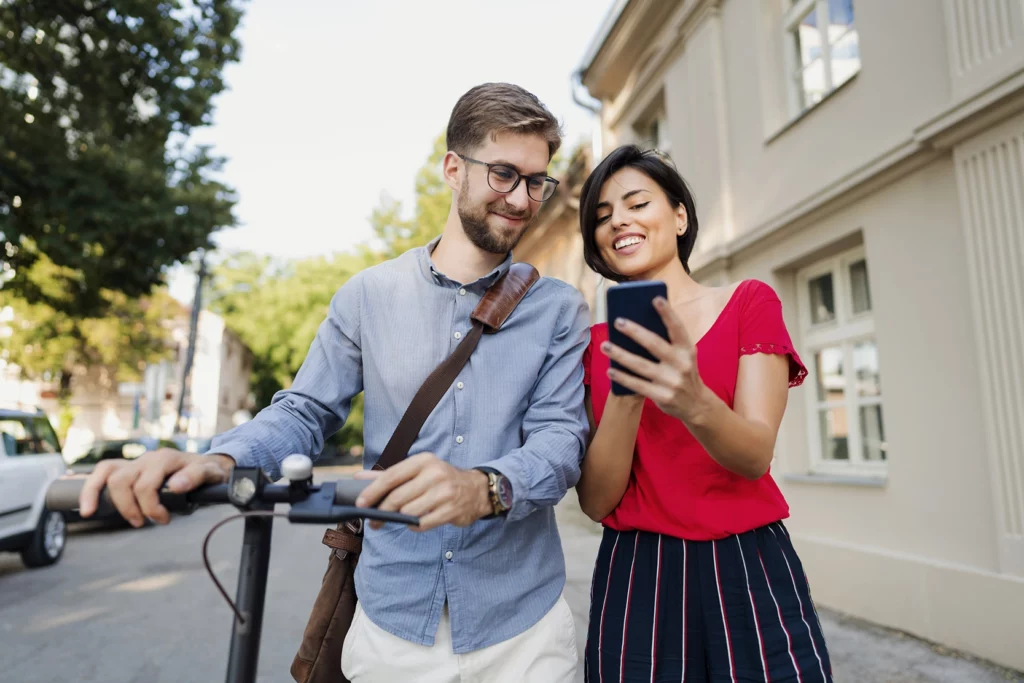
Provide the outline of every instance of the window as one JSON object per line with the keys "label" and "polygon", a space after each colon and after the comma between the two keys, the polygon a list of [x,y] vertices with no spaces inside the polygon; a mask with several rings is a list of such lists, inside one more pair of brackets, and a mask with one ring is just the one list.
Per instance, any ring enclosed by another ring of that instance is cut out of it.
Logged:
{"label": "window", "polygon": [[791,116],[796,116],[816,105],[829,93],[853,77],[860,69],[859,39],[854,23],[853,0],[784,0],[786,7],[783,21],[786,64]]}
{"label": "window", "polygon": [[808,408],[808,432],[812,456],[812,470],[866,474],[884,474],[888,457],[884,426],[878,346],[875,339],[870,284],[864,249],[858,248],[801,270],[797,275],[800,298],[799,305],[805,360],[809,370],[807,398]]}
{"label": "window", "polygon": [[671,152],[671,143],[668,137],[668,130],[666,121],[663,111],[659,109],[655,114],[646,118],[634,126],[637,137],[637,144],[644,149],[655,149],[667,155]]}
{"label": "window", "polygon": [[8,455],[36,455],[60,452],[60,446],[52,427],[45,417],[33,418],[7,418],[0,421],[0,438],[3,442],[3,451]]}

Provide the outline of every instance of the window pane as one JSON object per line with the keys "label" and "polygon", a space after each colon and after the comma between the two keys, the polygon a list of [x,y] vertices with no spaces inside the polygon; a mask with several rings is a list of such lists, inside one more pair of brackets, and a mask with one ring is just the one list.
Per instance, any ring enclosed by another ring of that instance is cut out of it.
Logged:
{"label": "window pane", "polygon": [[824,460],[849,460],[847,415],[845,407],[828,408],[819,412],[822,456]]}
{"label": "window pane", "polygon": [[809,281],[811,314],[812,324],[819,324],[835,320],[835,309],[833,280],[830,272]]}
{"label": "window pane", "polygon": [[846,381],[843,368],[843,347],[830,347],[818,351],[815,357],[818,394],[819,402],[832,401],[840,401],[844,400]]}
{"label": "window pane", "polygon": [[873,340],[856,343],[853,349],[853,359],[857,388],[858,397],[879,397],[881,393],[880,377],[879,372],[877,343]]}
{"label": "window pane", "polygon": [[820,102],[828,91],[828,87],[825,81],[825,73],[824,62],[820,59],[816,59],[804,68],[797,78],[797,87],[802,93],[803,108],[808,108]]}
{"label": "window pane", "polygon": [[820,58],[822,50],[821,35],[817,25],[816,12],[813,8],[791,32],[796,52],[795,63],[798,67],[805,67],[816,59]]}
{"label": "window pane", "polygon": [[849,276],[851,285],[852,309],[855,314],[866,312],[872,309],[871,297],[866,263],[863,259],[850,265],[849,270]]}
{"label": "window pane", "polygon": [[859,41],[856,29],[851,29],[832,45],[830,54],[831,64],[832,88],[837,87],[848,80],[860,70],[861,63],[859,53]]}
{"label": "window pane", "polygon": [[829,0],[828,8],[830,24],[830,41],[832,38],[833,29],[841,33],[845,27],[852,26],[853,22],[853,4],[852,0]]}
{"label": "window pane", "polygon": [[34,430],[39,441],[40,451],[50,453],[60,453],[60,448],[59,443],[56,435],[49,421],[44,417],[34,419]]}
{"label": "window pane", "polygon": [[863,458],[867,461],[874,461],[879,462],[887,460],[887,446],[885,440],[881,405],[873,405],[871,406],[861,406],[859,410],[860,424],[863,448]]}

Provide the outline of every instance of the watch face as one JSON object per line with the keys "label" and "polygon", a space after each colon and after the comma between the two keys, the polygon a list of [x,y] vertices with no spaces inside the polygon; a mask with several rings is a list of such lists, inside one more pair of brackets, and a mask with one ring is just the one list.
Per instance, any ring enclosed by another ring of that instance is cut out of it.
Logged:
{"label": "watch face", "polygon": [[511,508],[512,504],[512,491],[511,484],[507,477],[503,476],[499,476],[497,479],[497,492],[499,500],[502,506],[507,509]]}

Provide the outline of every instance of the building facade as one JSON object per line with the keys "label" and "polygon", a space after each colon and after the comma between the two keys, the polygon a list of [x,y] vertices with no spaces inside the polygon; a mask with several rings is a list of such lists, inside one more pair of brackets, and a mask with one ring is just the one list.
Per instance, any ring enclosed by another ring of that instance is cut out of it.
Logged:
{"label": "building facade", "polygon": [[[791,505],[789,525],[820,604],[1024,670],[1021,630],[1024,612],[1024,4],[1018,0],[625,0],[617,2],[582,62],[579,83],[599,105],[600,147],[605,155],[620,143],[638,142],[669,153],[695,193],[701,232],[691,264],[696,279],[713,285],[757,277],[775,288],[783,302],[787,325],[810,374],[802,387],[791,392],[772,471]],[[591,287],[586,294],[601,321],[600,283],[576,266],[583,264],[576,217],[551,211],[541,217],[540,230],[563,237],[526,243],[519,256],[552,275]],[[571,209],[571,191],[558,199]]]}

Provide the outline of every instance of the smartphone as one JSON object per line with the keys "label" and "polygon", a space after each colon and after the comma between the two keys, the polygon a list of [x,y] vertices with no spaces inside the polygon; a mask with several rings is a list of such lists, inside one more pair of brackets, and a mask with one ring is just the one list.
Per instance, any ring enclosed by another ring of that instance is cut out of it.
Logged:
{"label": "smartphone", "polygon": [[[643,347],[621,332],[613,325],[616,318],[627,318],[667,340],[669,336],[666,327],[653,303],[654,299],[659,296],[667,299],[667,287],[663,281],[631,281],[611,286],[606,293],[609,340],[618,347],[654,362],[659,361]],[[612,381],[612,392],[617,395],[631,395],[636,393]],[[613,360],[610,365],[616,369],[629,372]]]}

